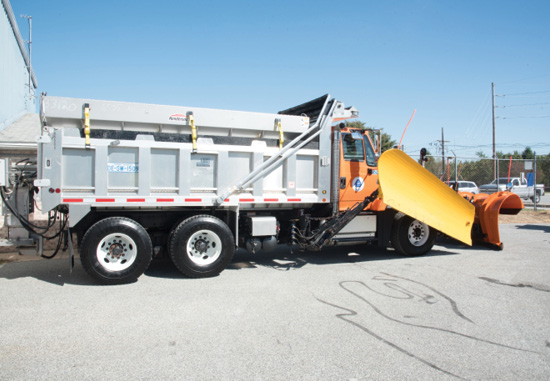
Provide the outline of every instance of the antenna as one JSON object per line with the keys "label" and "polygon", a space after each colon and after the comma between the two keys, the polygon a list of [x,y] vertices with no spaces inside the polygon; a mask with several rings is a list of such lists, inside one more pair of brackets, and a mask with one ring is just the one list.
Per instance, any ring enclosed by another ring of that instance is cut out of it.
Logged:
{"label": "antenna", "polygon": [[407,124],[404,131],[403,132],[401,139],[399,143],[398,148],[401,148],[401,145],[405,134],[416,112],[416,109],[415,109],[412,114],[410,119]]}

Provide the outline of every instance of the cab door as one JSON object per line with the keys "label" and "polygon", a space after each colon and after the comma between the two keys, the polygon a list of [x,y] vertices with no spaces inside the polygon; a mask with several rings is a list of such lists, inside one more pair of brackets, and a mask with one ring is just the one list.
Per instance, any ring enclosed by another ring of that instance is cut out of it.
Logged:
{"label": "cab door", "polygon": [[358,202],[363,201],[365,197],[371,194],[378,187],[377,180],[377,171],[374,151],[367,131],[360,131],[345,128],[341,130],[340,149],[340,173],[339,210],[345,210],[352,207]]}

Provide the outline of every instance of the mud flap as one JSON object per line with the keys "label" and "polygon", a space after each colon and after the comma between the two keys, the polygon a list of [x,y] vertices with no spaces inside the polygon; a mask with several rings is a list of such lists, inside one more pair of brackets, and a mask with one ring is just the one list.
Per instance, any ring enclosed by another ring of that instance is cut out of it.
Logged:
{"label": "mud flap", "polygon": [[498,249],[502,249],[503,245],[500,240],[498,224],[498,214],[508,214],[515,215],[519,213],[524,207],[523,203],[517,194],[506,191],[503,192],[497,192],[489,195],[485,194],[470,195],[469,197],[475,207],[476,211],[475,225],[478,229],[474,229],[474,239],[494,245]]}
{"label": "mud flap", "polygon": [[67,242],[69,251],[70,265],[70,273],[72,274],[74,267],[74,250],[72,240],[72,234],[69,227],[67,227]]}
{"label": "mud flap", "polygon": [[469,245],[473,244],[471,234],[474,221],[475,209],[474,205],[459,195],[449,187],[403,152],[399,150],[393,149],[383,153],[378,162],[378,169],[380,192],[380,198],[393,208],[416,219],[421,221],[447,235]]}

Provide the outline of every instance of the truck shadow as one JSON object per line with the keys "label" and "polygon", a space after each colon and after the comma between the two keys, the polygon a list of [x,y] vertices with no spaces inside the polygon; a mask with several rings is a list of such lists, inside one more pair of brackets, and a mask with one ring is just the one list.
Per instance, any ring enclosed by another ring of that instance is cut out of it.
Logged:
{"label": "truck shadow", "polygon": [[[260,268],[268,268],[278,271],[287,271],[299,269],[307,265],[326,265],[350,263],[362,263],[374,261],[402,259],[407,258],[414,261],[415,257],[404,257],[391,249],[363,246],[343,246],[326,248],[319,252],[306,251],[302,252],[295,248],[291,251],[289,246],[283,245],[271,252],[260,251],[255,254],[243,249],[239,249],[235,253],[232,261],[224,271],[245,270]],[[155,277],[164,278],[187,278],[180,273],[168,258],[161,258],[153,261],[144,275]],[[421,258],[436,256],[457,255],[458,252],[451,250],[440,250],[436,247]]]}
{"label": "truck shadow", "polygon": [[502,250],[495,245],[479,241],[474,241],[472,246],[467,245],[450,237],[446,236],[440,236],[436,242],[436,245],[440,246],[446,249],[456,251],[476,251],[481,250],[494,251],[498,251]]}
{"label": "truck shadow", "polygon": [[530,224],[526,224],[524,225],[516,225],[516,229],[529,230],[533,230],[542,231],[546,233],[550,233],[550,225],[544,225]]}
{"label": "truck shadow", "polygon": [[76,285],[97,285],[86,273],[78,261],[71,272],[69,259],[65,258],[57,259],[41,259],[37,260],[7,263],[0,265],[0,279],[12,280],[26,278],[33,278],[48,283],[60,286],[67,284]]}
{"label": "truck shadow", "polygon": [[[289,246],[283,245],[271,252],[259,252],[254,254],[241,248],[235,252],[233,259],[225,271],[243,270],[259,268],[268,268],[278,271],[287,271],[299,269],[309,264],[314,265],[327,265],[349,263],[364,263],[373,261],[402,259],[407,258],[414,261],[415,257],[405,257],[390,249],[365,246],[350,246],[328,247],[319,252],[301,251],[295,248],[291,251]],[[62,286],[66,284],[88,286],[95,286],[100,285],[89,277],[81,266],[79,260],[75,257],[75,265],[71,273],[69,258],[59,258],[50,260],[43,259],[0,264],[0,279],[12,280],[26,278],[32,278],[55,285]],[[182,275],[167,256],[160,256],[152,261],[144,276],[168,279],[189,279]],[[443,242],[443,251],[436,246],[427,254],[419,258],[438,256],[457,255],[459,251],[469,248],[454,241],[449,240]]]}
{"label": "truck shadow", "polygon": [[[233,261],[227,269],[237,270],[256,267],[258,266],[270,268],[280,271],[288,271],[294,269],[298,269],[308,264],[317,265],[327,265],[347,263],[361,263],[384,260],[391,260],[407,258],[397,253],[391,249],[355,246],[328,247],[319,252],[293,250],[292,254],[287,247],[282,247],[273,252],[268,253],[258,252],[256,255],[246,251],[240,251],[235,254]],[[437,250],[433,250],[425,256],[434,256],[456,254]]]}

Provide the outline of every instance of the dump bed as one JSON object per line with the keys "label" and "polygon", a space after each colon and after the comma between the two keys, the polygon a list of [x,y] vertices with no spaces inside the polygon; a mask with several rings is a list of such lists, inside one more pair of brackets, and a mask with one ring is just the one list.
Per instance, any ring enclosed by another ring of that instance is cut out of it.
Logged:
{"label": "dump bed", "polygon": [[[343,104],[327,95],[280,113],[268,114],[176,106],[166,106],[44,96],[42,100],[41,117],[44,125],[39,142],[39,174],[36,183],[41,189],[39,197],[45,211],[66,203],[71,209],[71,226],[92,208],[170,208],[193,207],[285,208],[314,203],[330,203],[330,172],[331,153],[330,144],[330,128],[333,119],[351,115],[356,110],[344,108]],[[89,113],[89,135],[87,131],[85,112]],[[193,139],[193,123],[198,133]]]}
{"label": "dump bed", "polygon": [[309,126],[309,118],[305,115],[290,115],[224,110],[193,107],[159,105],[84,99],[45,96],[42,103],[42,112],[51,127],[70,127],[81,128],[83,119],[83,108],[86,103],[90,106],[90,116],[93,122],[93,130],[107,130],[158,133],[191,134],[189,116],[193,115],[196,123],[201,129],[201,135],[247,137],[258,138],[258,133],[262,133],[268,137],[278,139],[278,133],[275,123],[275,119],[280,119],[286,133],[303,133]]}

